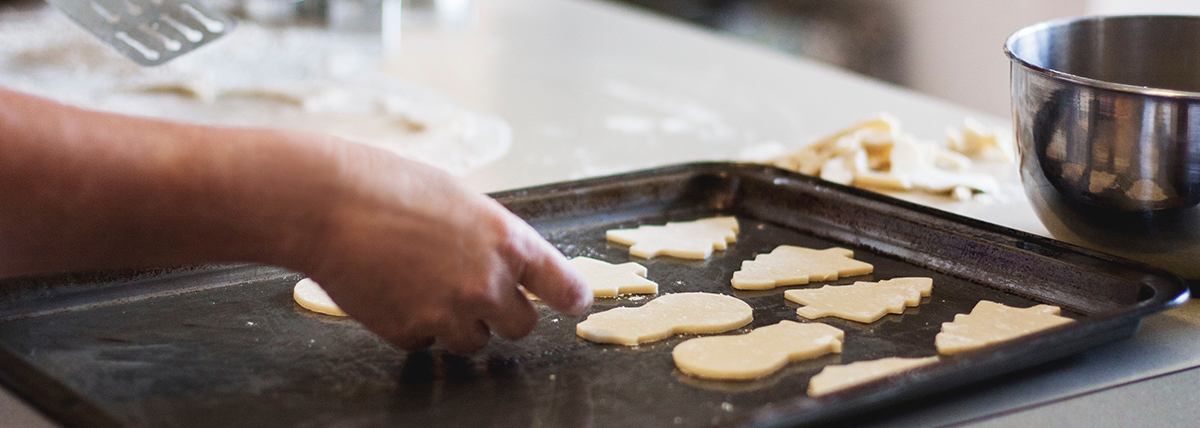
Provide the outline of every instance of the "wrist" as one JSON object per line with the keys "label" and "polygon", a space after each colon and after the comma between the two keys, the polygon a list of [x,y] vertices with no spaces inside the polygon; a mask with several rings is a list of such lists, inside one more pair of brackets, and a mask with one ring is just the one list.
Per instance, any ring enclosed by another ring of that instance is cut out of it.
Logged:
{"label": "wrist", "polygon": [[227,197],[237,199],[228,203],[229,211],[215,217],[218,229],[236,231],[225,245],[220,245],[218,258],[233,261],[248,261],[269,264],[306,271],[316,262],[317,254],[327,233],[335,209],[347,191],[338,161],[340,141],[328,136],[281,131],[257,131],[243,135],[251,138],[240,147],[247,151],[245,163],[229,182],[232,186],[209,188],[216,198]]}

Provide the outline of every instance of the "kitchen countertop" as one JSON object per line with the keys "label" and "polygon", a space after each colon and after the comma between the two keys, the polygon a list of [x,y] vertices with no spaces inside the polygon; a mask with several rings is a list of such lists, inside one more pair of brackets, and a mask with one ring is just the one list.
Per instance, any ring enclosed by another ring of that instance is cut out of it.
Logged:
{"label": "kitchen countertop", "polygon": [[[407,80],[438,89],[461,106],[506,118],[513,128],[513,147],[504,157],[463,177],[474,189],[487,192],[690,161],[736,158],[748,149],[776,142],[790,149],[884,111],[900,117],[906,131],[927,139],[941,139],[946,126],[960,124],[966,115],[1007,127],[1007,121],[819,64],[773,52],[679,23],[617,5],[581,0],[508,0],[501,2],[476,2],[478,15],[474,25],[448,28],[417,26],[405,29],[402,52],[388,63],[389,71]],[[1193,398],[1200,372],[1200,303],[1191,304],[1147,318],[1138,336],[1064,360],[934,398],[860,422],[867,426],[890,427],[962,425],[983,426],[1186,426],[1200,416]],[[1039,235],[1049,235],[1036,218],[1016,179],[1015,166],[990,166],[1004,184],[1001,194],[980,201],[956,202],[939,197],[900,195],[906,199]],[[0,390],[0,425],[26,428],[55,426],[6,390]]]}

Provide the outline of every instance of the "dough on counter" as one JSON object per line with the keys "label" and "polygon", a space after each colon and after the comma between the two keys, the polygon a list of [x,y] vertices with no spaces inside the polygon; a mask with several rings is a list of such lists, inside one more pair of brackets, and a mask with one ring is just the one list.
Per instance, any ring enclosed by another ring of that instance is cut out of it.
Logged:
{"label": "dough on counter", "polygon": [[581,274],[595,297],[614,297],[625,294],[655,294],[658,290],[658,284],[646,279],[647,269],[634,261],[621,264],[612,264],[596,259],[585,257],[576,257],[569,261]]}
{"label": "dough on counter", "polygon": [[784,297],[788,300],[805,305],[797,310],[798,315],[811,319],[832,316],[863,323],[871,323],[890,313],[898,314],[903,312],[906,307],[917,306],[922,298],[931,294],[932,288],[932,278],[908,277],[875,282],[856,282],[852,285],[840,286],[830,285],[815,289],[786,290]]}
{"label": "dough on counter", "polygon": [[239,22],[237,30],[202,48],[157,67],[141,67],[98,41],[56,9],[4,12],[0,18],[0,86],[46,97],[85,108],[185,122],[230,127],[261,127],[323,133],[370,145],[462,175],[504,156],[511,149],[511,126],[501,117],[462,108],[451,98],[433,88],[406,81],[381,60],[379,34],[347,32],[309,26],[269,26],[249,21]]}
{"label": "dough on counter", "polygon": [[1048,305],[1038,305],[1028,308],[1014,308],[995,302],[983,300],[978,303],[969,314],[957,314],[953,322],[943,323],[941,331],[935,338],[935,345],[939,353],[945,355],[955,354],[1010,340],[1074,321],[1068,318],[1057,315],[1061,312],[1060,307]]}
{"label": "dough on counter", "polygon": [[663,339],[676,334],[707,334],[724,332],[741,327],[752,321],[753,310],[748,304],[734,297],[718,294],[692,292],[663,295],[639,307],[620,307],[592,314],[577,325],[577,334],[586,340],[603,343],[612,343],[631,346]]}
{"label": "dough on counter", "polygon": [[[993,193],[1001,190],[999,181],[991,175],[969,171],[973,164],[969,156],[1001,150],[1012,145],[998,143],[1000,133],[983,131],[971,121],[967,122],[962,131],[950,130],[951,146],[961,149],[964,153],[949,150],[934,142],[922,140],[901,131],[899,120],[885,114],[877,118],[844,130],[794,152],[767,162],[773,165],[846,185],[893,191],[923,190],[931,193],[950,194],[963,199],[970,199],[975,192]],[[996,159],[1011,162],[1008,157],[1000,156]]]}
{"label": "dough on counter", "polygon": [[630,255],[647,258],[663,255],[692,259],[706,259],[711,255],[714,249],[725,250],[728,243],[736,242],[736,235],[739,231],[739,224],[735,217],[727,216],[701,219],[688,222],[670,222],[662,226],[647,225],[632,229],[616,229],[606,231],[606,238],[610,241],[630,246]]}
{"label": "dough on counter", "polygon": [[781,286],[806,284],[812,281],[836,280],[841,276],[852,276],[868,274],[873,271],[873,265],[853,259],[853,250],[837,247],[821,250],[785,245],[781,245],[769,253],[760,254],[752,260],[743,261],[741,269],[732,275],[732,288],[744,290],[764,290]]}
{"label": "dough on counter", "polygon": [[324,314],[336,316],[348,316],[328,295],[324,289],[319,286],[319,284],[310,278],[305,278],[296,283],[293,292],[293,298],[300,306],[312,311]]}
{"label": "dough on counter", "polygon": [[922,358],[902,358],[892,357],[875,360],[854,362],[846,365],[828,365],[819,373],[809,380],[808,395],[816,397],[831,393],[886,377],[918,367],[938,362],[938,356]]}
{"label": "dough on counter", "polygon": [[947,136],[948,148],[976,160],[998,160],[1010,163],[1015,161],[1014,145],[1011,139],[1012,131],[997,127],[990,128],[974,118],[966,117],[959,128],[947,128],[946,132]]}
{"label": "dough on counter", "polygon": [[685,341],[674,348],[672,354],[675,364],[682,372],[695,377],[726,380],[749,380],[764,377],[780,369],[790,362],[815,358],[826,354],[841,353],[844,331],[822,323],[801,323],[785,320],[775,324],[757,328],[747,334],[696,338]]}

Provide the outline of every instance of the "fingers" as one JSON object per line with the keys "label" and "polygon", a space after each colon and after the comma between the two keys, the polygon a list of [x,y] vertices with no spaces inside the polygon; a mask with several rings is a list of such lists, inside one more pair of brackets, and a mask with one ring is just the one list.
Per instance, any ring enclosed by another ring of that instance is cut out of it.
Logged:
{"label": "fingers", "polygon": [[566,258],[529,226],[520,220],[515,220],[521,224],[513,226],[516,230],[512,239],[516,258],[524,262],[525,268],[520,273],[518,282],[554,309],[565,314],[574,316],[585,313],[592,304],[593,294],[582,278],[568,262]]}
{"label": "fingers", "polygon": [[468,354],[476,352],[486,346],[490,337],[490,329],[481,321],[464,319],[459,322],[454,322],[443,324],[438,333],[438,339],[451,351],[460,354]]}
{"label": "fingers", "polygon": [[529,334],[536,325],[538,316],[533,304],[515,286],[506,284],[501,291],[501,301],[495,312],[485,316],[484,321],[487,326],[502,338],[513,340],[519,339]]}
{"label": "fingers", "polygon": [[409,335],[392,338],[388,340],[407,351],[416,351],[428,348],[433,345],[435,339],[431,336]]}

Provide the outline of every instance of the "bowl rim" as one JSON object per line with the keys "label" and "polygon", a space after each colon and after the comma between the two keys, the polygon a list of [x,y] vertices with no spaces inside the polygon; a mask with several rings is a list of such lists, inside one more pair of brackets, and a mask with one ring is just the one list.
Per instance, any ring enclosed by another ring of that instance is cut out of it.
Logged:
{"label": "bowl rim", "polygon": [[1036,65],[1017,55],[1013,52],[1012,47],[1016,40],[1029,34],[1042,31],[1048,28],[1064,26],[1080,22],[1091,21],[1156,18],[1183,18],[1200,22],[1200,16],[1192,15],[1139,14],[1132,15],[1087,15],[1054,19],[1033,24],[1017,30],[1006,39],[1004,46],[1004,52],[1012,64],[1019,64],[1025,68],[1054,78],[1108,90],[1156,97],[1200,99],[1200,92],[1170,89],[1119,83],[1086,77]]}

